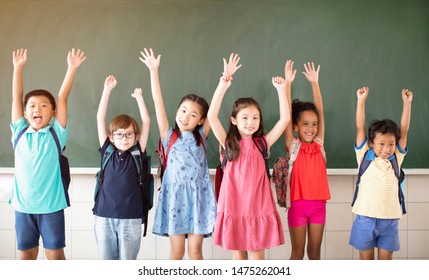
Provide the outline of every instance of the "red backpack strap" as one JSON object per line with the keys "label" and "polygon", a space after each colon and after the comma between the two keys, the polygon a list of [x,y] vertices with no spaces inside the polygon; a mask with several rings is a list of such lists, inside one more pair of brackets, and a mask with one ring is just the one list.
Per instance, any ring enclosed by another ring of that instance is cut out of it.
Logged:
{"label": "red backpack strap", "polygon": [[169,143],[168,144],[167,149],[164,156],[164,164],[163,162],[164,167],[165,169],[168,161],[168,155],[173,144],[175,143],[179,136],[177,132],[173,129],[172,132]]}

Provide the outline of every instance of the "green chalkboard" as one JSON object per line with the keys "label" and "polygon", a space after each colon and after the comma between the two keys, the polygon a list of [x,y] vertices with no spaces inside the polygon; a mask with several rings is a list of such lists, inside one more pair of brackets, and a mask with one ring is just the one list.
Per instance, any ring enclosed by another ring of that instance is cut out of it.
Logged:
{"label": "green chalkboard", "polygon": [[[390,118],[399,122],[402,108],[401,89],[408,88],[414,92],[411,126],[409,133],[409,153],[404,163],[406,168],[429,168],[429,134],[427,128],[429,121],[429,0],[347,0],[279,0],[275,1],[227,0],[170,0],[154,1],[137,0],[25,1],[1,1],[0,3],[0,167],[13,167],[13,156],[9,126],[11,110],[12,50],[23,47],[29,49],[29,59],[24,71],[24,92],[37,88],[47,89],[56,96],[65,73],[67,51],[73,47],[86,51],[87,59],[78,70],[69,100],[69,136],[66,152],[73,167],[98,167],[99,159],[95,117],[105,77],[110,74],[117,76],[118,84],[111,97],[107,121],[123,112],[138,117],[137,105],[130,95],[135,87],[142,87],[152,121],[148,149],[157,165],[155,152],[159,135],[150,93],[149,72],[145,65],[138,60],[140,50],[149,46],[162,55],[160,73],[161,84],[169,117],[172,123],[180,97],[188,93],[197,93],[210,101],[223,68],[222,59],[234,51],[240,55],[243,66],[236,75],[222,107],[221,120],[227,125],[232,103],[237,97],[250,96],[258,100],[262,107],[266,130],[273,126],[279,115],[275,90],[271,83],[271,76],[282,75],[286,59],[294,59],[298,73],[293,86],[293,97],[311,101],[311,88],[302,73],[304,62],[313,61],[321,66],[319,79],[325,107],[326,130],[325,137],[329,168],[356,168],[354,152],[356,89],[362,86],[370,86],[370,95],[367,106],[367,119]],[[216,139],[211,134],[207,147],[210,168],[218,163]],[[281,138],[272,148],[272,159],[285,153],[284,142]]]}

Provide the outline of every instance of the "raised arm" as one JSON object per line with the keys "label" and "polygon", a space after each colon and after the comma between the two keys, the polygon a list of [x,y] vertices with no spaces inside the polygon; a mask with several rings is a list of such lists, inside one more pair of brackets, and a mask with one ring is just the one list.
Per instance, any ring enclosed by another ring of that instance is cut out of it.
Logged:
{"label": "raised arm", "polygon": [[12,92],[12,100],[11,117],[12,123],[14,123],[23,116],[23,110],[24,112],[23,103],[23,68],[27,60],[27,49],[18,49],[14,51],[12,57],[14,69],[13,69]]}
{"label": "raised arm", "polygon": [[407,136],[410,125],[411,115],[411,107],[412,103],[413,93],[407,89],[402,89],[402,93],[403,107],[401,120],[400,127],[400,134],[399,145],[403,151],[404,150],[405,150],[407,143]]}
{"label": "raised arm", "polygon": [[323,143],[324,141],[325,124],[324,119],[323,103],[320,89],[318,81],[319,75],[320,66],[319,64],[316,71],[316,69],[313,62],[309,62],[306,64],[304,64],[305,71],[303,73],[304,75],[310,83],[312,88],[313,94],[313,98],[316,109],[318,113],[318,130],[317,135]]}
{"label": "raised arm", "polygon": [[169,126],[166,112],[161,90],[158,71],[159,69],[161,55],[155,56],[153,50],[150,48],[148,51],[145,47],[144,51],[141,51],[141,56],[139,58],[142,62],[146,64],[150,71],[151,91],[155,109],[158,126],[161,138],[167,139],[167,134]]}
{"label": "raised arm", "polygon": [[291,118],[285,90],[286,85],[285,80],[281,77],[273,77],[272,80],[273,86],[277,89],[279,104],[280,117],[276,124],[267,135],[267,144],[269,147],[273,145],[284,132],[286,127],[290,121],[290,117]]}
{"label": "raised arm", "polygon": [[141,130],[139,139],[139,143],[142,151],[144,151],[146,148],[147,143],[149,134],[150,124],[150,119],[149,115],[142,93],[142,89],[137,87],[132,95],[136,100],[138,105],[142,123],[141,126]]}
{"label": "raised arm", "polygon": [[76,52],[74,48],[68,52],[67,60],[68,66],[66,74],[58,94],[57,108],[55,114],[56,118],[61,125],[61,126],[65,128],[67,123],[67,100],[71,90],[75,74],[77,69],[80,65],[86,58],[83,52],[79,48]]}
{"label": "raised arm", "polygon": [[221,144],[224,149],[225,147],[226,132],[220,121],[218,116],[220,111],[221,106],[224,96],[231,84],[232,76],[242,65],[238,65],[240,58],[237,54],[231,53],[228,62],[223,58],[224,65],[224,69],[223,76],[220,78],[219,83],[216,89],[211,102],[207,116],[209,122],[215,136],[220,144]]}
{"label": "raised arm", "polygon": [[356,146],[360,146],[362,144],[366,137],[365,120],[365,107],[367,96],[368,98],[369,88],[367,87],[363,87],[357,90],[357,98],[356,119]]}
{"label": "raised arm", "polygon": [[288,150],[289,150],[294,138],[295,138],[293,131],[292,114],[292,104],[291,91],[292,83],[294,80],[296,73],[296,69],[293,69],[293,64],[295,63],[291,60],[287,60],[286,64],[285,65],[285,86],[287,101],[287,105],[289,114],[289,118],[290,120],[287,125],[285,131],[285,143]]}
{"label": "raised arm", "polygon": [[109,97],[112,90],[117,84],[116,78],[114,76],[110,75],[111,76],[106,77],[103,90],[98,109],[97,114],[97,125],[98,135],[100,147],[104,144],[104,142],[108,136],[106,128],[106,121],[105,121],[108,104]]}

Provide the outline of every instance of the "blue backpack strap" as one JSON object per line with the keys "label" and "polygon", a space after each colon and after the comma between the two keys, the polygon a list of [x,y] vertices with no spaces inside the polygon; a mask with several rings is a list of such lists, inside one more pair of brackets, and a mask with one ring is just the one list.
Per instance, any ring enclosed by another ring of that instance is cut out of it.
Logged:
{"label": "blue backpack strap", "polygon": [[405,175],[402,169],[399,168],[399,165],[395,154],[394,156],[390,161],[392,166],[394,170],[395,176],[397,177],[398,181],[398,198],[402,209],[402,213],[405,214],[406,214],[405,198],[404,195],[402,188],[402,184],[404,180],[405,176]]}
{"label": "blue backpack strap", "polygon": [[357,178],[355,190],[351,206],[353,206],[357,198],[360,181],[361,177],[363,174],[367,169],[370,164],[371,164],[372,160],[370,160],[366,159],[366,154],[367,156],[368,151],[366,151],[363,157],[363,159],[360,165],[358,174],[358,178]]}
{"label": "blue backpack strap", "polygon": [[15,150],[15,149],[17,145],[19,140],[25,132],[29,127],[26,127],[22,129],[18,134],[14,141],[13,149]]}

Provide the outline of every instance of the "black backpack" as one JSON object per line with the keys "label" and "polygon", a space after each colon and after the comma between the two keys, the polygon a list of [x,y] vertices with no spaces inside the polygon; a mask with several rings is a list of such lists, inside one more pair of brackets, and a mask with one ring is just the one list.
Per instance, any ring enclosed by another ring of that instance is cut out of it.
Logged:
{"label": "black backpack", "polygon": [[[140,189],[141,189],[143,208],[143,218],[142,222],[145,226],[143,236],[146,236],[147,230],[149,209],[150,210],[153,208],[154,192],[154,178],[151,172],[151,157],[144,152],[142,156],[139,149],[135,145],[129,150],[132,155],[138,172]],[[94,200],[95,202],[101,189],[103,184],[104,176],[104,170],[106,165],[114,151],[115,147],[110,143],[102,157],[101,162],[101,166],[100,170],[96,173],[96,185],[94,193]]]}
{"label": "black backpack", "polygon": [[[58,150],[60,166],[61,176],[64,189],[65,199],[66,197],[67,206],[70,206],[70,201],[68,192],[70,183],[71,182],[70,169],[69,162],[67,157],[63,155],[65,148],[62,151],[61,148],[58,137],[53,127],[50,127],[49,130],[51,133],[55,141]],[[14,142],[13,148],[15,151],[18,141],[25,132],[29,127],[26,127],[20,131],[17,136]]]}

